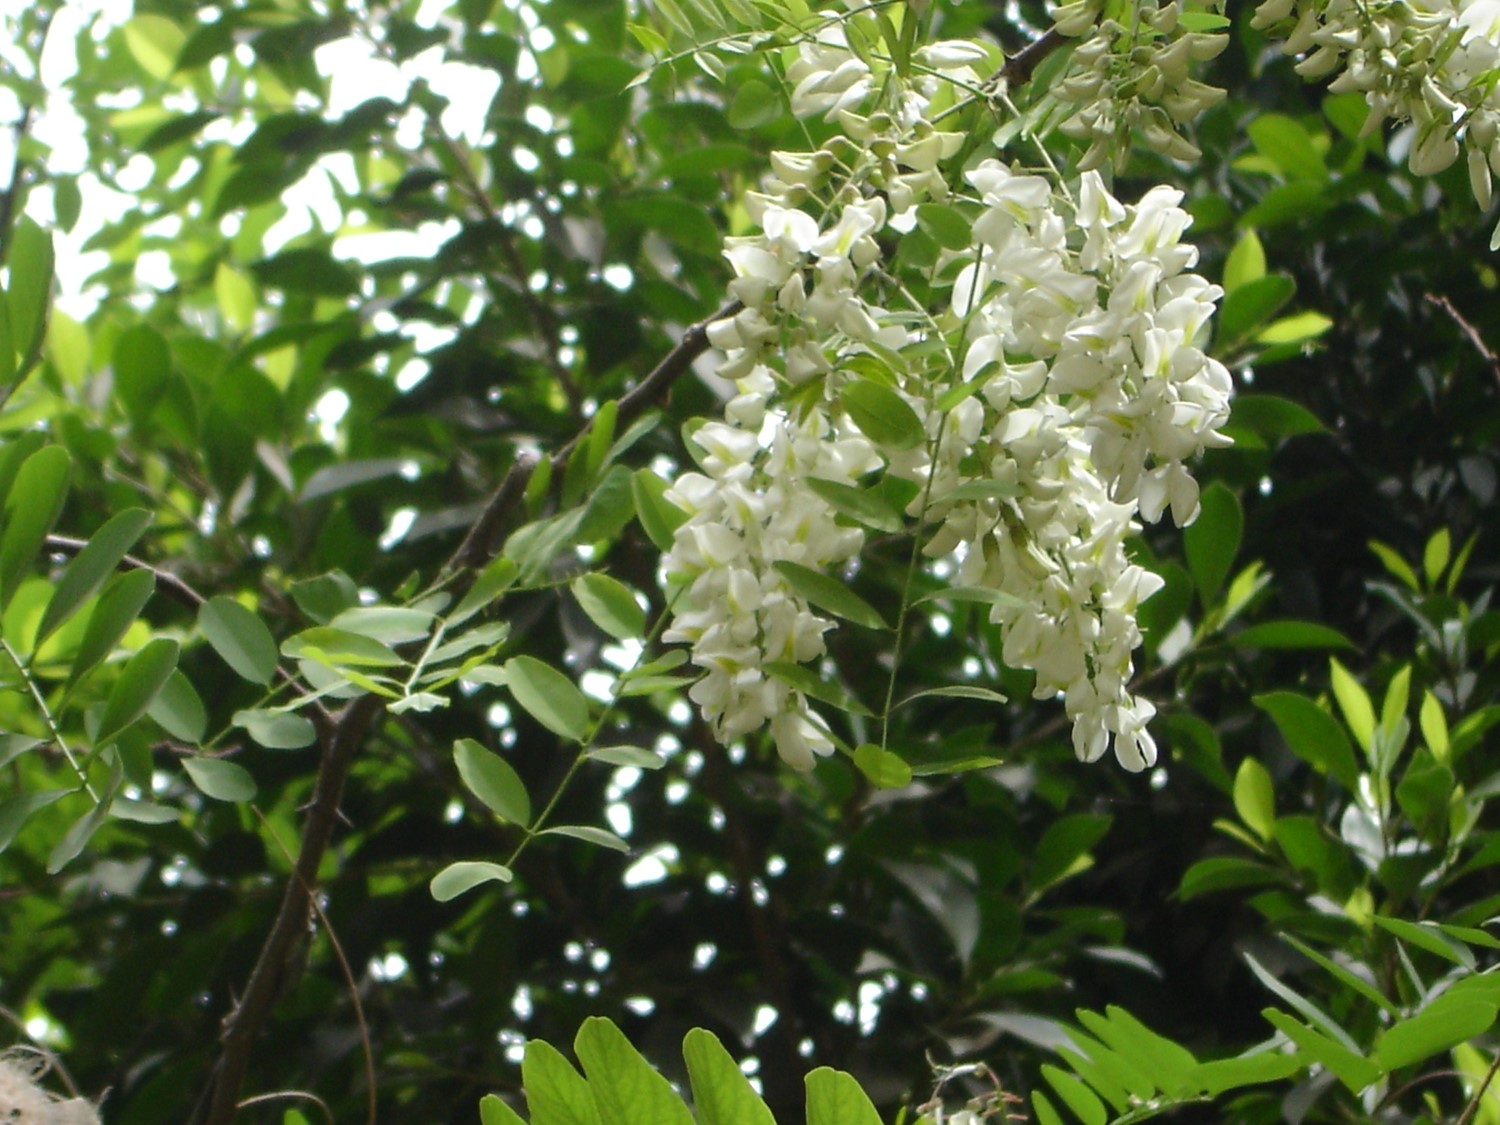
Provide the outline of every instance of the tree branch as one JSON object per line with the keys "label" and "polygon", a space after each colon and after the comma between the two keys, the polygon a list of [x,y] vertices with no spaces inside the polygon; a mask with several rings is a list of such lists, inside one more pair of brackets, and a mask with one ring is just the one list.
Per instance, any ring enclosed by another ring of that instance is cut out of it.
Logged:
{"label": "tree branch", "polygon": [[1069,42],[1069,38],[1052,28],[1014,55],[1009,57],[999,71],[999,76],[1012,88],[1027,83],[1037,68],[1046,58]]}
{"label": "tree branch", "polygon": [[[516,460],[443,570],[451,579],[446,588],[461,590],[493,555],[499,535],[540,462],[533,454],[521,454]],[[710,324],[737,313],[742,307],[738,301],[733,301],[688,328],[679,342],[641,382],[618,401],[618,425],[628,425],[653,405],[708,347],[707,329]],[[587,427],[550,457],[552,469],[558,475],[565,469],[571,453],[588,432]]]}
{"label": "tree branch", "polygon": [[[242,997],[223,1021],[220,1053],[190,1120],[193,1125],[230,1125],[235,1118],[253,1047],[282,993],[297,981],[302,969],[298,955],[311,915],[311,896],[338,817],[344,786],[357,752],[386,705],[383,698],[370,693],[351,701],[329,726],[319,728],[320,761],[312,800],[308,806],[294,870],[285,883],[279,909],[258,955]],[[509,470],[445,568],[450,590],[464,590],[493,555],[500,535],[540,460],[523,454]],[[732,302],[690,327],[679,342],[637,386],[619,400],[617,418],[622,424],[634,420],[690,368],[694,360],[708,349],[707,325],[740,309],[738,302]],[[572,451],[588,433],[587,426],[550,458],[560,473]]]}

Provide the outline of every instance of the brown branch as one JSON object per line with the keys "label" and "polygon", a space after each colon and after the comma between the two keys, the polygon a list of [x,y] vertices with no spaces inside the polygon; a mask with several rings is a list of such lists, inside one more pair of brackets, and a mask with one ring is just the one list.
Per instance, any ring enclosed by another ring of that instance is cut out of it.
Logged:
{"label": "brown branch", "polygon": [[[491,558],[500,534],[540,462],[533,454],[521,454],[516,460],[486,504],[485,508],[445,567],[443,572],[451,578],[445,588],[460,591]],[[736,313],[742,306],[734,300],[688,328],[679,342],[644,379],[618,401],[617,425],[628,425],[653,405],[708,347],[707,329],[710,324]],[[555,475],[563,472],[573,451],[589,432],[587,427],[550,457],[551,465]]]}
{"label": "brown branch", "polygon": [[356,753],[385,702],[380,696],[366,695],[351,702],[338,717],[328,737],[322,740],[318,773],[299,844],[297,862],[283,889],[281,904],[239,1001],[225,1018],[220,1037],[221,1051],[190,1121],[202,1125],[229,1125],[235,1118],[252,1048],[278,1000],[301,977],[300,942],[306,938],[311,910],[311,892],[337,822],[344,785]]}
{"label": "brown branch", "polygon": [[1060,33],[1056,28],[1052,28],[1005,61],[998,75],[1008,86],[1013,88],[1027,83],[1039,65],[1049,56],[1072,40]]}
{"label": "brown branch", "polygon": [[[386,706],[382,696],[364,695],[349,703],[328,727],[319,727],[320,763],[300,841],[295,868],[286,882],[278,911],[259,953],[242,997],[223,1021],[219,1055],[190,1120],[193,1125],[231,1125],[235,1117],[253,1046],[279,998],[300,976],[299,940],[306,936],[317,874],[337,823],[344,785],[359,747]],[[493,555],[498,538],[539,462],[534,456],[518,457],[445,569],[450,590],[465,589]],[[688,329],[681,340],[639,384],[619,400],[617,418],[620,424],[635,420],[708,349],[707,326],[740,310],[734,301]],[[587,426],[550,458],[555,469],[562,471],[573,448],[588,434]]]}
{"label": "brown branch", "polygon": [[1464,318],[1447,297],[1428,293],[1425,297],[1426,302],[1444,311],[1453,321],[1488,365],[1498,385],[1500,385],[1500,358],[1487,345],[1478,330]]}

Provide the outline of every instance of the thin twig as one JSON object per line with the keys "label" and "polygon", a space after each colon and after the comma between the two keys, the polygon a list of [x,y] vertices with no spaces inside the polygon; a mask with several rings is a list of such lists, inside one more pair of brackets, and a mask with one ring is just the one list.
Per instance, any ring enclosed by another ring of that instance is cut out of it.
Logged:
{"label": "thin twig", "polygon": [[[360,1037],[364,1059],[367,1088],[367,1125],[375,1125],[378,1114],[378,1103],[373,1048],[357,982],[342,945],[331,922],[310,886],[305,887],[312,907],[323,927],[347,985]],[[260,809],[251,804],[252,811],[289,864],[295,865],[295,860]],[[249,1101],[241,1101],[242,1107]]]}
{"label": "thin twig", "polygon": [[[492,557],[498,537],[540,462],[534,454],[521,454],[517,459],[444,569],[445,574],[454,575],[459,589]],[[628,425],[653,405],[708,347],[707,329],[710,324],[736,313],[742,306],[735,300],[688,328],[678,343],[639,384],[618,401],[617,425]],[[563,472],[574,449],[589,432],[587,427],[550,457],[555,475]],[[451,582],[446,588],[454,590]]]}
{"label": "thin twig", "polygon": [[1474,348],[1487,363],[1498,385],[1500,385],[1500,358],[1488,347],[1480,333],[1471,323],[1467,321],[1446,296],[1429,293],[1425,295],[1426,302],[1444,311],[1455,323],[1468,339]]}
{"label": "thin twig", "polygon": [[1500,1053],[1497,1053],[1495,1058],[1488,1070],[1476,1088],[1458,1121],[1455,1125],[1470,1125],[1476,1115],[1488,1088],[1500,1070]]}

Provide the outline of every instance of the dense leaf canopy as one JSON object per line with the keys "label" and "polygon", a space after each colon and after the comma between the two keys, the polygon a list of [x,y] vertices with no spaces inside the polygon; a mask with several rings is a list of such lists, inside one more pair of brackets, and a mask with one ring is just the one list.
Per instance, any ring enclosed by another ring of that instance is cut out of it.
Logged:
{"label": "dense leaf canopy", "polygon": [[[1072,183],[1092,150],[1066,94],[1101,6],[1063,37],[1038,1],[850,5],[821,18],[798,0],[137,1],[133,7],[36,4],[8,16],[0,40],[0,111],[15,163],[0,209],[6,295],[0,306],[0,1000],[12,1041],[41,1044],[112,1124],[238,1120],[453,1121],[511,1121],[525,1080],[533,1121],[668,1121],[682,1107],[597,1016],[607,1017],[714,1121],[756,1113],[725,1059],[753,1078],[779,1122],[890,1120],[942,1093],[950,1108],[1000,1087],[1034,1120],[1101,1122],[1219,1097],[1205,1121],[1455,1120],[1493,1056],[1500,847],[1493,811],[1500,683],[1496,502],[1500,417],[1500,275],[1462,159],[1432,177],[1410,171],[1416,124],[1367,128],[1364,94],[1305,80],[1249,5],[1186,6],[1183,20],[1229,45],[1195,72],[1229,94],[1181,127],[1181,147],[1136,143],[1102,166],[1116,197],[1132,204],[1159,183],[1182,190],[1202,274],[1227,291],[1201,345],[1234,374],[1230,444],[1196,462],[1202,512],[1187,529],[1152,523],[1127,548],[1163,585],[1141,608],[1133,690],[1154,705],[1159,761],[1141,774],[1077,762],[1062,704],[1032,698],[1035,673],[1008,664],[993,591],[948,588],[915,555],[896,474],[809,486],[866,539],[856,564],[827,572],[782,559],[777,580],[843,624],[821,663],[772,665],[771,674],[817,703],[842,751],[793,771],[762,730],[721,742],[687,695],[698,669],[662,637],[679,587],[660,579],[682,514],[665,487],[703,458],[693,420],[725,411],[710,323],[734,310],[724,239],[752,236],[773,152],[837,149],[837,121],[793,112],[797,48],[844,22],[906,80],[915,42],[985,42],[991,81],[945,119],[967,138],[949,179],[993,155]],[[916,305],[944,308],[973,211],[927,203],[878,247]],[[932,436],[872,365],[839,403],[877,444],[910,449]],[[588,1083],[529,1042],[575,1043]],[[567,1090],[603,1116],[546,1116]],[[1500,1123],[1493,1098],[1465,1120]]]}

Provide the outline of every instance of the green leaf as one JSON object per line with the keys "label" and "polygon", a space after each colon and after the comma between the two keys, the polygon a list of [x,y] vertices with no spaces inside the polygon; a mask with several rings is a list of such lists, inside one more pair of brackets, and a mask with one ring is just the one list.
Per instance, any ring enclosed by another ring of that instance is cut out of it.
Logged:
{"label": "green leaf", "polygon": [[602,1125],[693,1125],[692,1115],[667,1080],[648,1063],[610,1020],[592,1016],[583,1023],[575,1039],[574,1050],[582,1065],[597,1106]]}
{"label": "green leaf", "polygon": [[1087,1125],[1105,1125],[1108,1115],[1104,1104],[1085,1084],[1075,1077],[1050,1064],[1044,1064],[1041,1068],[1041,1074],[1063,1102]]}
{"label": "green leaf", "polygon": [[1034,1088],[1031,1092],[1031,1102],[1039,1125],[1067,1125],[1058,1111],[1040,1088]]}
{"label": "green leaf", "polygon": [[870,717],[874,713],[856,698],[834,683],[818,675],[808,667],[788,661],[772,661],[764,664],[764,671],[789,684],[809,697],[827,703],[849,714]]}
{"label": "green leaf", "polygon": [[183,819],[181,810],[152,802],[118,797],[109,804],[110,815],[116,819],[137,823],[156,825],[174,823]]}
{"label": "green leaf", "polygon": [[182,760],[183,767],[193,784],[202,792],[211,798],[227,802],[243,802],[255,798],[257,788],[251,774],[236,763],[224,759],[205,757],[190,757]]}
{"label": "green leaf", "polygon": [[741,85],[736,91],[727,110],[727,120],[731,127],[738,130],[749,130],[768,124],[778,119],[782,111],[782,102],[776,91],[766,83],[753,79]]}
{"label": "green leaf", "polygon": [[1430,537],[1425,546],[1423,556],[1423,569],[1430,584],[1436,586],[1451,559],[1451,537],[1447,528],[1441,528]]}
{"label": "green leaf", "polygon": [[241,333],[253,327],[255,315],[259,306],[259,295],[253,282],[243,274],[224,262],[220,262],[215,270],[213,288],[217,305],[226,322]]}
{"label": "green leaf", "polygon": [[1242,394],[1231,400],[1231,424],[1250,428],[1266,439],[1277,440],[1295,436],[1328,432],[1326,428],[1305,406],[1277,396],[1264,394]]}
{"label": "green leaf", "polygon": [[600,629],[619,640],[629,640],[642,637],[646,629],[646,613],[636,600],[634,593],[622,583],[607,575],[595,572],[582,575],[571,584],[572,592],[586,614]]}
{"label": "green leaf", "polygon": [[531,656],[523,655],[512,658],[504,664],[507,685],[518,704],[547,729],[558,735],[581,742],[588,732],[591,720],[588,701],[569,678],[551,666]]}
{"label": "green leaf", "polygon": [[658,753],[638,747],[622,746],[597,747],[589,749],[586,754],[589,759],[616,766],[655,770],[665,766],[666,760]]}
{"label": "green leaf", "polygon": [[609,830],[598,827],[585,825],[560,825],[543,829],[536,835],[557,835],[575,839],[622,853],[627,853],[631,850],[628,842]]}
{"label": "green leaf", "polygon": [[1185,554],[1202,603],[1205,607],[1213,605],[1239,550],[1244,520],[1239,501],[1233,492],[1222,483],[1216,481],[1202,491],[1200,514],[1196,521],[1183,531]]}
{"label": "green leaf", "polygon": [[1331,685],[1345,722],[1359,744],[1369,753],[1373,750],[1375,727],[1375,719],[1373,707],[1369,697],[1352,673],[1335,658],[1330,658]]}
{"label": "green leaf", "polygon": [[147,710],[148,715],[170,735],[182,741],[193,744],[200,744],[206,731],[207,715],[201,699],[188,678],[179,670],[174,670],[165,682]]}
{"label": "green leaf", "polygon": [[1476,970],[1475,956],[1467,945],[1443,932],[1434,923],[1417,923],[1376,914],[1371,917],[1373,922],[1405,942],[1434,954],[1471,972]]}
{"label": "green leaf", "polygon": [[865,379],[859,379],[846,384],[840,392],[840,401],[856,425],[872,442],[884,449],[895,451],[913,449],[925,443],[926,433],[921,421],[910,405],[893,388]]}
{"label": "green leaf", "polygon": [[460,776],[467,788],[492,811],[504,820],[524,827],[529,825],[531,817],[530,799],[524,784],[511,766],[507,762],[472,739],[464,738],[454,742],[453,754]]}
{"label": "green leaf", "polygon": [[1283,114],[1263,113],[1253,117],[1246,128],[1255,149],[1268,159],[1289,179],[1305,179],[1322,180],[1328,178],[1328,171],[1313,142],[1311,135],[1299,122]]}
{"label": "green leaf", "polygon": [[1258,648],[1272,650],[1292,650],[1338,648],[1355,649],[1354,643],[1336,629],[1312,622],[1293,620],[1279,620],[1259,623],[1248,627],[1231,636],[1228,641],[1237,648]]}
{"label": "green leaf", "polygon": [[1333,327],[1333,321],[1324,314],[1314,311],[1306,311],[1276,320],[1257,333],[1255,338],[1258,343],[1269,345],[1297,344],[1321,336]]}
{"label": "green leaf", "polygon": [[342,570],[336,570],[295,582],[290,587],[291,596],[302,613],[317,624],[326,624],[339,614],[359,602],[359,590],[353,581]]}
{"label": "green leaf", "polygon": [[1236,810],[1242,821],[1264,842],[1272,839],[1275,829],[1275,807],[1273,782],[1268,771],[1255,759],[1246,757],[1242,762],[1235,777],[1233,799]]}
{"label": "green leaf", "polygon": [[53,279],[55,251],[52,236],[28,217],[22,216],[12,228],[6,262],[10,275],[6,293],[10,342],[20,362],[12,368],[16,376],[24,376],[40,350],[46,330],[47,314]]}
{"label": "green leaf", "polygon": [[91,614],[70,671],[70,681],[75,682],[109,655],[126,631],[135,621],[154,589],[155,577],[151,571],[136,569],[118,575],[106,584]]}
{"label": "green leaf", "polygon": [[1250,336],[1292,298],[1296,289],[1295,282],[1287,275],[1273,274],[1245,282],[1224,298],[1217,320],[1217,338],[1220,349],[1229,347]]}
{"label": "green leaf", "polygon": [[1014,595],[995,589],[973,586],[953,586],[936,590],[917,599],[914,604],[921,604],[931,601],[969,602],[990,605],[1008,605],[1024,609],[1025,603]]}
{"label": "green leaf", "polygon": [[373,638],[330,626],[314,626],[287,639],[281,649],[291,659],[305,659],[332,666],[369,667],[395,667],[406,662],[389,646]]}
{"label": "green leaf", "polygon": [[432,878],[429,885],[430,892],[435,901],[446,902],[484,883],[493,881],[507,883],[512,880],[513,875],[509,868],[496,863],[480,861],[460,861],[447,865]]}
{"label": "green leaf", "polygon": [[392,646],[426,639],[430,634],[435,616],[432,612],[418,608],[397,606],[356,606],[345,610],[328,623],[328,627],[339,629]]}
{"label": "green leaf", "polygon": [[1032,897],[1069,876],[1087,869],[1093,862],[1090,851],[1108,831],[1112,823],[1111,816],[1097,814],[1073,814],[1056,819],[1045,831],[1036,848],[1031,875]]}
{"label": "green leaf", "polygon": [[123,30],[126,46],[141,68],[152,78],[162,80],[168,78],[174,71],[178,54],[186,41],[186,35],[170,20],[163,16],[149,13],[134,16],[125,23]]}
{"label": "green leaf", "polygon": [[86,547],[73,558],[60,576],[37,631],[34,647],[38,647],[84,603],[89,599],[115,570],[152,520],[152,514],[145,509],[133,508],[119,512],[91,537]]}
{"label": "green leaf", "polygon": [[688,1031],[683,1043],[683,1054],[690,1080],[694,1110],[699,1125],[776,1125],[772,1113],[755,1091],[733,1058],[714,1035],[700,1027]]}
{"label": "green leaf", "polygon": [[882,494],[840,482],[811,477],[803,480],[807,487],[840,513],[869,528],[888,533],[901,533],[905,527],[904,517]]}
{"label": "green leaf", "polygon": [[1376,555],[1388,572],[1414,592],[1420,591],[1420,585],[1415,572],[1407,562],[1393,549],[1384,543],[1371,539],[1367,545]]}
{"label": "green leaf", "polygon": [[49,875],[57,873],[78,856],[108,815],[108,802],[104,801],[95,805],[73,823],[49,854],[46,870]]}
{"label": "green leaf", "polygon": [[481,1125],[527,1125],[524,1119],[519,1116],[496,1095],[487,1093],[481,1099],[479,1105]]}
{"label": "green leaf", "polygon": [[889,625],[876,610],[841,581],[800,564],[783,560],[774,563],[775,568],[793,590],[813,606],[860,625],[877,629],[888,629]]}
{"label": "green leaf", "polygon": [[903,698],[897,705],[898,708],[920,699],[933,697],[942,698],[962,698],[1000,704],[1008,702],[1008,698],[1000,692],[978,686],[959,684],[921,690]]}
{"label": "green leaf", "polygon": [[73,792],[65,789],[51,789],[0,799],[0,853],[7,848],[28,819],[36,812]]}
{"label": "green leaf", "polygon": [[821,1066],[805,1076],[806,1096],[806,1125],[881,1125],[880,1117],[859,1084],[850,1074]]}
{"label": "green leaf", "polygon": [[243,679],[268,686],[276,673],[278,655],[275,641],[269,629],[255,613],[228,595],[220,595],[206,601],[200,608],[198,618],[200,632],[219,656]]}
{"label": "green leaf", "polygon": [[168,345],[159,332],[145,324],[136,324],[126,329],[117,339],[112,354],[115,390],[131,421],[137,427],[146,427],[169,387],[172,365]]}
{"label": "green leaf", "polygon": [[1373,1061],[1388,1072],[1427,1061],[1459,1044],[1483,1035],[1494,1026],[1497,1013],[1496,1004],[1458,999],[1446,1004],[1442,996],[1414,1016],[1393,1025],[1382,1034],[1373,1052]]}
{"label": "green leaf", "polygon": [[557,1050],[540,1039],[531,1039],[526,1045],[522,1066],[522,1080],[526,1093],[532,1125],[601,1125],[599,1110],[587,1082]]}
{"label": "green leaf", "polygon": [[916,207],[917,224],[943,248],[955,251],[965,250],[973,243],[974,237],[971,223],[958,209],[947,205],[935,203],[923,203]]}
{"label": "green leaf", "polygon": [[1281,872],[1262,863],[1236,857],[1216,856],[1197,861],[1184,872],[1177,891],[1178,897],[1185,901],[1207,894],[1223,891],[1275,884],[1285,881]]}
{"label": "green leaf", "polygon": [[1266,275],[1266,256],[1261,243],[1254,229],[1246,229],[1228,256],[1225,266],[1223,284],[1226,294],[1234,291],[1247,283],[1255,281]]}
{"label": "green leaf", "polygon": [[1381,1068],[1276,1008],[1266,1008],[1261,1014],[1309,1057],[1322,1065],[1345,1085],[1351,1093],[1358,1094],[1378,1080],[1382,1074]]}
{"label": "green leaf", "polygon": [[461,623],[488,606],[509,589],[519,577],[519,568],[513,560],[502,556],[489,563],[480,573],[468,591],[447,617],[450,626]]}
{"label": "green leaf", "polygon": [[176,668],[180,645],[174,640],[158,637],[148,642],[126,662],[108,696],[94,739],[95,747],[103,746],[142,716]]}
{"label": "green leaf", "polygon": [[1282,691],[1253,696],[1254,705],[1270,716],[1290,748],[1320,772],[1334,777],[1351,792],[1357,791],[1359,772],[1353,748],[1343,728],[1335,718],[1311,699],[1296,693]]}
{"label": "green leaf", "polygon": [[688,515],[664,497],[669,485],[649,469],[640,469],[631,476],[631,487],[637,518],[646,534],[659,551],[666,552],[673,547],[676,529],[688,520]]}
{"label": "green leaf", "polygon": [[1246,1086],[1279,1081],[1291,1077],[1303,1068],[1304,1060],[1299,1053],[1284,1053],[1278,1050],[1257,1050],[1252,1052],[1231,1058],[1200,1063],[1190,1074],[1189,1081],[1199,1090],[1211,1097]]}
{"label": "green leaf", "polygon": [[72,460],[63,447],[54,445],[41,448],[25,459],[16,475],[5,500],[5,527],[0,539],[0,610],[7,606],[23,579],[31,569],[37,554],[60,514],[67,495]]}
{"label": "green leaf", "polygon": [[911,768],[900,756],[873,744],[866,743],[856,748],[853,757],[854,764],[876,788],[902,788],[909,784],[912,778]]}
{"label": "green leaf", "polygon": [[245,730],[257,744],[268,749],[298,749],[312,744],[316,739],[316,728],[310,720],[296,713],[269,709],[246,709],[235,712],[232,722]]}

